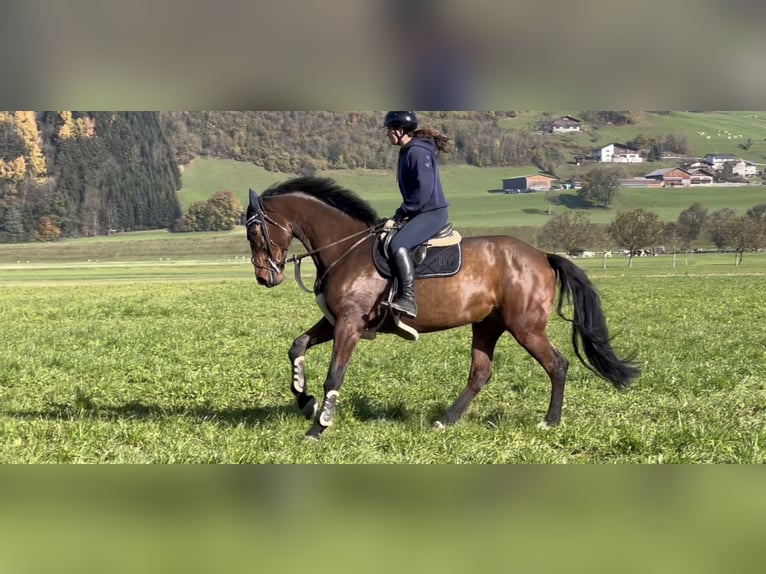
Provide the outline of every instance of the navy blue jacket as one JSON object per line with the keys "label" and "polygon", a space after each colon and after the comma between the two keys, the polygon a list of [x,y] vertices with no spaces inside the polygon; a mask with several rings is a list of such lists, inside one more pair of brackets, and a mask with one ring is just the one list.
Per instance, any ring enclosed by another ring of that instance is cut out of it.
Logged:
{"label": "navy blue jacket", "polygon": [[410,218],[420,213],[448,207],[448,203],[445,197],[441,184],[437,159],[437,148],[435,142],[431,139],[423,139],[415,137],[400,150],[399,154],[397,178],[399,187],[403,200],[401,206],[397,209],[394,217],[397,219]]}

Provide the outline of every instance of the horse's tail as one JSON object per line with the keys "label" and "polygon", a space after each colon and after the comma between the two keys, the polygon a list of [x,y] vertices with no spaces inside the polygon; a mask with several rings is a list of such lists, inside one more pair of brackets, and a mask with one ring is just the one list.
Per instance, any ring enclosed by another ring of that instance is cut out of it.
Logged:
{"label": "horse's tail", "polygon": [[[619,358],[611,347],[605,318],[597,291],[583,270],[565,258],[554,254],[547,254],[548,261],[555,273],[560,287],[560,294],[556,312],[566,320],[572,323],[572,341],[577,358],[593,372],[609,381],[618,389],[627,388],[632,380],[640,374],[640,369],[631,360]],[[566,318],[561,310],[565,300],[572,302],[574,310],[572,319]],[[587,360],[583,358],[580,350],[581,346]]]}

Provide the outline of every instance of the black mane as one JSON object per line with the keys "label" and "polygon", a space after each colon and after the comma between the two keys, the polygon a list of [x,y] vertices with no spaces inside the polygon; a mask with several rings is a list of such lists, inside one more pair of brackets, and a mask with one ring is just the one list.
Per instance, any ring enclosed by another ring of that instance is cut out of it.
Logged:
{"label": "black mane", "polygon": [[370,226],[378,222],[380,218],[375,210],[365,201],[358,197],[355,193],[340,186],[333,180],[328,178],[308,177],[299,177],[273,185],[262,194],[263,199],[296,192],[304,193],[313,197],[332,207],[340,210],[352,217]]}

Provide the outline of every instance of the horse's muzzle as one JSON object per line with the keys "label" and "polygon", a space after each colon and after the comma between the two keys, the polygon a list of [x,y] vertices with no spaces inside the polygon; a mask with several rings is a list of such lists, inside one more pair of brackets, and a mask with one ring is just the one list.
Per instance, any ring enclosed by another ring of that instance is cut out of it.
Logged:
{"label": "horse's muzzle", "polygon": [[259,285],[269,287],[273,286],[274,285],[270,285],[268,280],[260,276],[256,275],[256,280]]}
{"label": "horse's muzzle", "polygon": [[258,284],[265,287],[270,288],[274,287],[282,283],[284,277],[282,273],[278,273],[270,269],[266,276],[257,272],[256,273],[256,280]]}

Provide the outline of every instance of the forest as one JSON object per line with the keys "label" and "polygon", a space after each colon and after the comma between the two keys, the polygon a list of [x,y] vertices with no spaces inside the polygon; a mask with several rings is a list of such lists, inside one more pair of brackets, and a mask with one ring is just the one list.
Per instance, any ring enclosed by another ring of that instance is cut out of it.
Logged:
{"label": "forest", "polygon": [[33,240],[49,241],[57,238],[107,234],[114,232],[166,228],[171,227],[181,214],[176,192],[180,187],[180,171],[171,143],[166,139],[159,114],[154,112],[22,112],[0,112],[0,242],[19,242]]}

